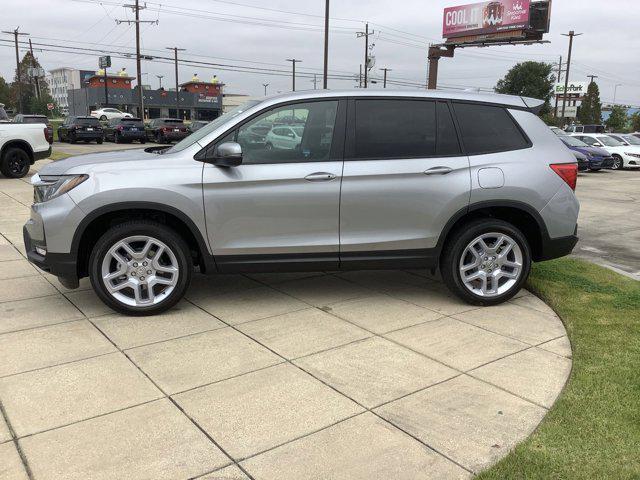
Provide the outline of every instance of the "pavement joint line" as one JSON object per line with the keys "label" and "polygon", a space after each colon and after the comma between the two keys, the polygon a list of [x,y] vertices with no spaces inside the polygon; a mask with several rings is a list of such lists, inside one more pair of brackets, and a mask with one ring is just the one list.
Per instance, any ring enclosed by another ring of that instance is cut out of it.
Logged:
{"label": "pavement joint line", "polygon": [[0,380],[11,377],[28,373],[44,370],[49,368],[67,365],[79,362],[86,360],[93,359],[113,354],[118,352],[111,351],[104,353],[85,357],[68,361],[53,364],[28,370],[13,373],[6,375],[0,376]]}
{"label": "pavement joint line", "polygon": [[0,301],[0,304],[10,303],[11,302],[29,300],[42,299],[55,296],[60,294],[60,292],[57,292],[53,294],[41,295],[32,297],[15,299],[9,300],[4,300]]}
{"label": "pavement joint line", "polygon": [[29,480],[33,480],[34,478],[26,456],[21,447],[16,434],[6,412],[6,411],[4,406],[0,398],[0,415],[4,420],[10,433],[11,439],[8,441],[12,441],[18,453]]}
{"label": "pavement joint line", "polygon": [[[472,473],[470,470],[428,444],[410,434],[401,428],[378,415],[373,411],[343,392],[319,378],[280,354],[247,334],[231,326],[234,329],[251,340],[262,346],[281,358],[285,360],[285,362],[300,370],[332,390],[350,400],[363,409],[375,415],[383,421],[389,424],[408,435],[412,438],[432,451],[469,472]],[[289,443],[304,437],[298,437],[280,445],[281,446]],[[251,457],[248,457],[238,461],[243,461]],[[272,285],[266,285],[277,290]],[[313,306],[311,307],[319,309],[318,307]],[[217,317],[220,321],[224,321]],[[282,292],[288,295],[286,292]],[[374,336],[378,336],[375,333]]]}
{"label": "pavement joint line", "polygon": [[55,326],[62,325],[62,324],[71,323],[75,321],[83,320],[86,318],[77,318],[73,319],[69,319],[49,324],[32,326],[31,327],[21,328],[16,330],[12,330],[4,332],[0,332],[0,336],[7,334],[22,332],[33,330],[40,328]]}
{"label": "pavement joint line", "polygon": [[21,440],[55,430],[61,429],[81,423],[113,414],[125,411],[130,409],[162,400],[167,398],[166,394],[156,398],[139,403],[120,408],[81,419],[77,420],[61,425],[34,432],[18,437],[17,439]]}
{"label": "pavement joint line", "polygon": [[117,346],[109,336],[90,320],[89,320],[92,324],[116,349],[128,359],[131,364],[143,374],[182,414],[214,445],[232,462],[226,465],[235,464],[245,473],[241,466],[237,464],[232,456],[217,442],[213,438],[203,427],[199,425],[197,421],[187,414],[181,406],[169,395],[124,351]]}

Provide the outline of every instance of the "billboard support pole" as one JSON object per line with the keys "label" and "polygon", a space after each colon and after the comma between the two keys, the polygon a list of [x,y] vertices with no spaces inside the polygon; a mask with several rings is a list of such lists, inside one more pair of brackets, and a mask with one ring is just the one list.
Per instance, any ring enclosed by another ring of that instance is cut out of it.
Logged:
{"label": "billboard support pole", "polygon": [[[562,56],[560,56],[559,59],[558,68],[558,72],[557,83],[560,83],[561,79],[562,71]],[[554,114],[554,118],[557,119],[558,117],[558,96],[556,92],[555,94],[555,101]]]}
{"label": "billboard support pole", "polygon": [[566,118],[565,117],[565,111],[566,105],[568,84],[569,80],[570,68],[572,49],[572,45],[574,36],[578,36],[582,34],[577,34],[572,30],[567,34],[561,34],[569,37],[569,45],[567,63],[566,71],[565,84],[563,95],[562,110],[562,119]]}
{"label": "billboard support pole", "polygon": [[437,89],[438,66],[439,60],[442,57],[453,57],[454,55],[455,46],[451,45],[431,45],[428,50],[429,70],[427,89],[433,90]]}

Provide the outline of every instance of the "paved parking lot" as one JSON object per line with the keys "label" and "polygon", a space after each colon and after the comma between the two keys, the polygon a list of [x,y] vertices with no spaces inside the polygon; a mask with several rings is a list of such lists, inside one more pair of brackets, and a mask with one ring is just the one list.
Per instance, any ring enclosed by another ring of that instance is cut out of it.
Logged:
{"label": "paved parking lot", "polygon": [[579,175],[577,192],[581,205],[579,220],[579,234],[580,240],[573,254],[615,269],[640,281],[640,170],[613,171],[603,170],[599,172],[590,172]]}
{"label": "paved parking lot", "polygon": [[21,227],[27,217],[32,191],[26,180],[0,179],[0,466],[0,479],[261,479],[345,478],[370,479],[466,478],[492,464],[533,431],[561,390],[571,369],[571,352],[562,322],[544,303],[526,292],[504,306],[477,309],[452,298],[438,281],[422,271],[328,273],[196,277],[184,301],[175,309],[159,317],[134,318],[113,314],[99,302],[84,280],[77,291],[67,291],[51,276],[43,275],[24,260],[21,243]]}

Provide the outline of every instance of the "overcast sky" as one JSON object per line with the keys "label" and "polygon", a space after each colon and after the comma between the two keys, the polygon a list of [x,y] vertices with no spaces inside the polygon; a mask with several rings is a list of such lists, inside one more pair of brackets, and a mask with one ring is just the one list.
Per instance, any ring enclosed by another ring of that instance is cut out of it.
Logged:
{"label": "overcast sky", "polygon": [[[297,66],[303,73],[317,73],[320,84],[322,68],[324,0],[153,0],[141,14],[144,20],[160,20],[158,25],[141,25],[143,53],[162,56],[172,55],[164,47],[176,45],[187,50],[180,55],[193,60],[289,71],[291,66],[284,59],[295,58],[304,61]],[[575,39],[570,77],[572,81],[586,81],[588,73],[597,75],[603,101],[611,101],[617,83],[617,101],[640,105],[640,37],[638,26],[640,4],[639,0],[618,0],[606,2],[591,0],[554,0],[548,45],[458,49],[454,59],[441,59],[439,83],[446,86],[491,88],[516,62],[527,60],[558,62],[559,54],[566,58],[568,39],[560,35],[572,29],[583,35]],[[365,20],[376,33],[371,37],[377,62],[372,74],[379,76],[381,67],[390,67],[389,79],[424,84],[426,75],[426,43],[441,40],[443,7],[464,3],[448,0],[332,0],[329,69],[335,75],[356,75],[364,56],[364,40],[356,37],[356,32],[364,29]],[[89,48],[102,48],[124,52],[136,47],[133,27],[123,24],[117,25],[114,19],[132,19],[132,12],[121,6],[131,0],[2,0],[1,30],[11,30],[17,27],[30,34],[33,42]],[[262,84],[269,83],[268,93],[291,90],[291,76],[242,73],[211,68],[182,66],[179,81],[187,81],[195,71],[205,81],[215,73],[227,85],[226,92],[260,95],[264,92]],[[36,56],[46,70],[62,66],[84,69],[97,69],[97,54],[63,53],[36,50]],[[163,85],[174,85],[173,65],[159,61],[143,61],[143,82],[158,87],[157,75],[164,75]],[[0,76],[12,78],[15,66],[14,50],[0,41]],[[330,79],[329,88],[353,88],[357,83],[351,79]],[[113,58],[113,68],[125,67],[134,75],[134,60]],[[314,88],[311,78],[298,78],[297,89]]]}

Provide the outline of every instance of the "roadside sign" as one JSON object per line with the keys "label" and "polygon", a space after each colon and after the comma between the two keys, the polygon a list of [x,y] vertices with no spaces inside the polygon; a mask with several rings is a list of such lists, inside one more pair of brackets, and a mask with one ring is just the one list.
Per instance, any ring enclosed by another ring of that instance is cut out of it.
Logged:
{"label": "roadside sign", "polygon": [[530,0],[499,0],[497,1],[488,1],[445,8],[443,22],[443,38],[447,39],[475,35],[483,35],[518,30],[520,31],[529,28]]}
{"label": "roadside sign", "polygon": [[47,103],[47,109],[49,110],[53,110],[54,108],[54,104],[52,103]]}
{"label": "roadside sign", "polygon": [[99,59],[99,68],[107,68],[111,67],[111,57],[109,56],[100,56]]}
{"label": "roadside sign", "polygon": [[[570,95],[580,95],[581,97],[585,95],[587,91],[588,86],[588,82],[573,82],[569,81],[567,88],[567,93]],[[560,95],[561,97],[564,93],[564,82],[560,82],[555,84],[555,90],[554,88],[555,95]]]}
{"label": "roadside sign", "polygon": [[[577,116],[578,107],[576,106],[566,106],[565,109],[564,117],[569,118],[576,118]],[[558,106],[558,116],[562,116],[562,106]]]}

